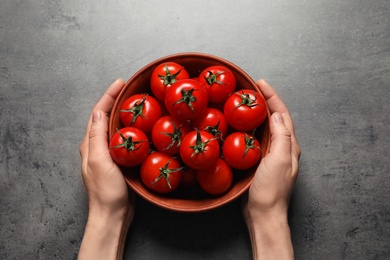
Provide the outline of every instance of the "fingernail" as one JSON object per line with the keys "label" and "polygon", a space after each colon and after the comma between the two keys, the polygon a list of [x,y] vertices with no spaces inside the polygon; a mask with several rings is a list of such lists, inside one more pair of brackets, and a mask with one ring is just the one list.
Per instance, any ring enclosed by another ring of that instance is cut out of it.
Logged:
{"label": "fingernail", "polygon": [[98,122],[101,120],[101,115],[100,111],[93,111],[92,116],[92,121],[93,123]]}
{"label": "fingernail", "polygon": [[279,112],[275,112],[274,115],[274,121],[278,123],[279,123],[283,122],[283,118],[281,114]]}

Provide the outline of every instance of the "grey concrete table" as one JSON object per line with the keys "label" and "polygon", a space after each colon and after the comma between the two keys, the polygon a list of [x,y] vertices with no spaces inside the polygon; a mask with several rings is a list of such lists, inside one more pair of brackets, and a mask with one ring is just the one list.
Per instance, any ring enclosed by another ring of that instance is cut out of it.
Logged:
{"label": "grey concrete table", "polygon": [[[0,5],[0,122],[1,139],[0,155],[0,259],[76,259],[87,217],[87,199],[80,172],[79,145],[92,107],[112,81],[119,77],[127,79],[143,66],[155,59],[172,53],[194,51],[217,55],[235,63],[255,79],[265,78],[277,89],[291,111],[302,150],[300,174],[292,199],[290,217],[296,259],[390,259],[390,162],[389,158],[390,108],[390,2],[385,0],[245,1],[95,1],[58,0],[27,1],[1,0]],[[236,201],[222,208],[202,214],[180,214],[160,209],[138,198],[135,218],[126,242],[125,259],[251,259],[250,240],[240,212],[240,202]]]}

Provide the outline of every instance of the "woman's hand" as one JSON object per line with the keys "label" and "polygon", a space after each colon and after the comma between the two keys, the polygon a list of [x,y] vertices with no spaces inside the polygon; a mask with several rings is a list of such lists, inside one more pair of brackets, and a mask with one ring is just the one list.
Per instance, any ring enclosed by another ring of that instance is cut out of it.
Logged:
{"label": "woman's hand", "polygon": [[287,108],[276,92],[268,83],[263,80],[258,80],[258,84],[263,94],[266,99],[272,114],[270,120],[271,144],[269,153],[262,160],[257,170],[247,196],[243,201],[243,214],[249,230],[251,238],[254,259],[294,259],[293,251],[288,223],[287,212],[291,194],[298,175],[298,163],[301,151],[295,135],[293,122]]}
{"label": "woman's hand", "polygon": [[111,158],[108,146],[108,117],[111,109],[117,96],[124,85],[123,79],[118,79],[109,87],[103,96],[93,109],[92,113],[87,125],[85,136],[80,146],[80,151],[82,162],[82,176],[88,194],[89,206],[88,220],[83,240],[80,248],[79,259],[121,259],[123,252],[123,245],[126,235],[134,214],[134,195],[130,193],[121,171]]}

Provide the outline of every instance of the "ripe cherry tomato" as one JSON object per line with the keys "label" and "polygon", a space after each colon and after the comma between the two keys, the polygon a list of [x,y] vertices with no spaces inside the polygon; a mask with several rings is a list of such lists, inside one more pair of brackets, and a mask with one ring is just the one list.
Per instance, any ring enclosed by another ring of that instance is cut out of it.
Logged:
{"label": "ripe cherry tomato", "polygon": [[228,135],[224,142],[222,149],[223,158],[231,167],[242,170],[250,168],[258,163],[260,159],[261,155],[261,150],[260,145],[257,139],[253,135],[242,132],[235,132],[229,135]]}
{"label": "ripe cherry tomato", "polygon": [[220,153],[220,148],[219,144],[217,140],[214,136],[207,132],[202,130],[194,130],[187,134],[184,138],[180,147],[180,155],[185,164],[191,168],[198,169],[204,169],[212,167],[217,161],[219,157]]}
{"label": "ripe cherry tomato", "polygon": [[210,133],[215,137],[216,137],[221,140],[224,138],[227,132],[228,126],[227,122],[224,115],[220,110],[213,108],[207,108],[205,112],[197,118],[193,120],[192,119],[192,123],[193,127]]}
{"label": "ripe cherry tomato", "polygon": [[164,101],[166,90],[168,88],[174,83],[182,79],[188,79],[189,75],[187,71],[181,65],[174,62],[168,62],[160,64],[156,67],[152,73],[151,78],[150,84],[151,90],[155,97],[160,101]]}
{"label": "ripe cherry tomato", "polygon": [[197,170],[190,168],[188,168],[183,172],[181,182],[180,186],[181,185],[186,188],[193,188],[198,186],[198,182],[196,178],[196,172]]}
{"label": "ripe cherry tomato", "polygon": [[150,147],[148,139],[146,135],[142,131],[137,128],[131,127],[126,127],[119,130],[115,133],[111,139],[109,144],[110,154],[114,161],[121,166],[130,167],[140,164],[142,162],[149,152]]}
{"label": "ripe cherry tomato", "polygon": [[267,116],[267,111],[266,102],[262,95],[260,95],[257,91],[245,89],[233,93],[226,101],[224,107],[224,112],[227,122],[235,129],[239,131],[252,131],[263,123]]}
{"label": "ripe cherry tomato", "polygon": [[184,79],[174,83],[171,87],[167,89],[165,99],[165,105],[170,114],[179,120],[182,121],[190,120],[195,118],[202,114],[206,110],[208,103],[208,97],[207,92],[202,84],[192,79]]}
{"label": "ripe cherry tomato", "polygon": [[156,99],[146,94],[135,94],[124,101],[119,111],[120,113],[120,118],[124,126],[130,126],[138,128],[147,134],[150,133],[155,122],[161,117],[162,111],[160,106]]}
{"label": "ripe cherry tomato", "polygon": [[143,183],[149,188],[159,193],[168,193],[174,191],[178,187],[181,182],[183,171],[179,161],[175,158],[170,155],[160,152],[153,152],[147,156],[141,165],[140,172],[140,176]]}
{"label": "ripe cherry tomato", "polygon": [[229,165],[222,159],[218,158],[216,165],[210,168],[203,170],[197,171],[196,175],[198,182],[203,190],[208,193],[214,195],[220,195],[224,193],[232,186],[233,180],[233,172]]}
{"label": "ripe cherry tomato", "polygon": [[198,80],[205,86],[209,96],[209,101],[213,103],[221,103],[225,102],[228,97],[235,91],[236,85],[236,79],[233,73],[227,68],[223,66],[212,66],[203,70],[200,74]]}
{"label": "ripe cherry tomato", "polygon": [[191,131],[190,127],[185,123],[183,123],[171,116],[164,116],[158,120],[153,126],[151,135],[152,141],[156,149],[163,152],[173,155],[179,154],[179,150],[182,140],[186,134]]}

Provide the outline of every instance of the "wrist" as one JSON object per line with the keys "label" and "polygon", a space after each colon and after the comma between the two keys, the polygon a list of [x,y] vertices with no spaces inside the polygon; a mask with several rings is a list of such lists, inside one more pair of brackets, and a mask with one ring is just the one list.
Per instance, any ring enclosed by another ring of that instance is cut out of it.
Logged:
{"label": "wrist", "polygon": [[129,206],[127,205],[114,209],[91,203],[89,204],[88,219],[88,223],[90,222],[97,225],[104,226],[105,224],[110,226],[115,224],[119,224],[123,223],[126,218],[126,215],[129,209]]}
{"label": "wrist", "polygon": [[120,214],[103,214],[99,215],[98,213],[94,212],[95,213],[90,212],[88,216],[88,218],[86,226],[86,231],[93,231],[98,234],[102,237],[106,237],[108,236],[112,239],[120,236],[120,233],[125,220],[125,217]]}
{"label": "wrist", "polygon": [[264,203],[259,203],[258,201],[254,201],[252,197],[248,197],[244,199],[243,208],[243,214],[245,221],[249,224],[254,221],[257,223],[266,223],[270,221],[277,222],[281,224],[288,223],[288,205],[282,202]]}
{"label": "wrist", "polygon": [[114,212],[97,207],[90,207],[89,213],[83,240],[80,250],[79,259],[119,259],[118,256],[122,256],[124,243],[128,229],[132,220],[133,213],[127,207]]}
{"label": "wrist", "polygon": [[290,227],[289,227],[287,215],[284,211],[270,211],[250,213],[245,214],[245,221],[247,225],[252,245],[253,255],[253,259],[294,259],[293,247],[292,247]]}

